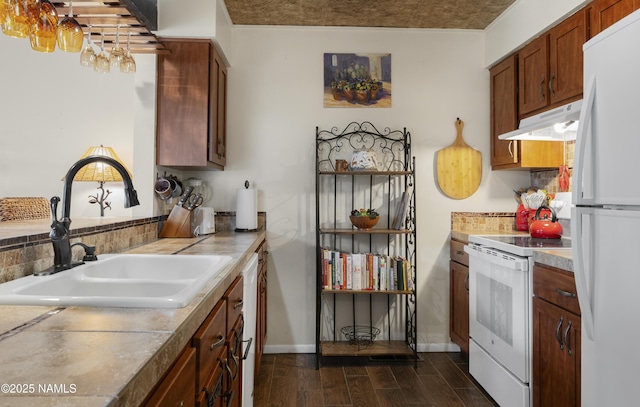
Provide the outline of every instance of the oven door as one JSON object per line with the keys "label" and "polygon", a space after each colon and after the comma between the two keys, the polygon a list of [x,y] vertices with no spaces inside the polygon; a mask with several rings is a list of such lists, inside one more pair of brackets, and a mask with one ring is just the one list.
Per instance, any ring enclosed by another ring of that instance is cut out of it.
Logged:
{"label": "oven door", "polygon": [[516,256],[478,245],[471,244],[464,248],[469,253],[470,323],[470,336],[482,349],[519,379],[523,383],[529,383],[530,358],[529,329],[530,304],[529,283],[530,274],[528,258]]}

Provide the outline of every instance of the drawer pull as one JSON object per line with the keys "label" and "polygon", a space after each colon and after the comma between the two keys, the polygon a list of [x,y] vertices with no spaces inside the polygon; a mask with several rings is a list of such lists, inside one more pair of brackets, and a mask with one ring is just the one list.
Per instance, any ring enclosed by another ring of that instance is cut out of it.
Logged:
{"label": "drawer pull", "polygon": [[469,273],[467,273],[465,277],[464,283],[464,287],[465,287],[467,293],[469,293]]}
{"label": "drawer pull", "polygon": [[563,322],[563,318],[561,317],[557,326],[555,332],[556,339],[559,344],[561,351],[563,348],[563,343],[561,337],[560,338],[560,333]]}
{"label": "drawer pull", "polygon": [[567,350],[568,354],[570,355],[572,354],[572,350],[569,341],[567,340],[568,336],[572,323],[570,320],[568,323],[568,325],[564,332],[563,338],[563,342],[565,343]]}
{"label": "drawer pull", "polygon": [[210,351],[212,351],[217,347],[222,346],[224,343],[224,338],[222,335],[218,335],[216,338],[218,339],[210,345]]}
{"label": "drawer pull", "polygon": [[572,298],[576,298],[576,294],[562,290],[558,288],[555,288],[555,290],[559,295]]}
{"label": "drawer pull", "polygon": [[456,255],[463,255],[464,253],[464,251],[460,250],[456,250]]}
{"label": "drawer pull", "polygon": [[544,88],[545,78],[544,75],[541,79],[540,85],[539,86],[539,90],[541,97],[541,101],[544,101],[545,99]]}
{"label": "drawer pull", "polygon": [[243,306],[243,300],[241,299],[239,300],[237,300],[233,307],[234,310]]}

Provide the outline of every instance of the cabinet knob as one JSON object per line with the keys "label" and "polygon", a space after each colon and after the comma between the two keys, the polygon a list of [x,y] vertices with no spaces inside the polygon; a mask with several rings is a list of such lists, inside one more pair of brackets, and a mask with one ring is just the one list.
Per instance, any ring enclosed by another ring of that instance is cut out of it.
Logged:
{"label": "cabinet knob", "polygon": [[539,87],[539,91],[541,96],[541,100],[543,101],[545,100],[544,87],[545,78],[544,75],[541,79],[541,81]]}
{"label": "cabinet knob", "polygon": [[555,97],[555,93],[553,89],[553,84],[555,77],[555,73],[554,71],[551,75],[548,86],[551,97]]}

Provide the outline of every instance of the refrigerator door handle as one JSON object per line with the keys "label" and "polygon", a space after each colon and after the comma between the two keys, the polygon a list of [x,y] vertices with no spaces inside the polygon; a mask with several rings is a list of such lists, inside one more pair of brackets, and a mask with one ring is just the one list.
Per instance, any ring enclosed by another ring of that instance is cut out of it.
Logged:
{"label": "refrigerator door handle", "polygon": [[589,278],[592,278],[592,272],[586,268],[592,266],[586,257],[590,252],[588,247],[583,247],[591,242],[591,231],[589,226],[585,232],[583,225],[584,221],[583,216],[586,215],[590,217],[593,215],[593,210],[588,208],[572,207],[571,222],[572,234],[578,238],[572,240],[572,255],[574,263],[574,274],[578,299],[580,307],[582,319],[582,323],[588,339],[594,340],[594,320],[591,294],[588,288],[589,286],[593,287],[590,283]]}
{"label": "refrigerator door handle", "polygon": [[[592,202],[593,197],[593,184],[585,188],[583,184],[584,180],[592,183],[592,177],[584,177],[584,171],[590,169],[589,165],[593,166],[592,157],[586,157],[586,146],[589,141],[589,134],[588,129],[591,122],[596,90],[596,80],[593,74],[585,83],[585,96],[582,109],[580,113],[579,121],[578,125],[576,147],[573,176],[573,191],[572,202],[577,203],[588,204]],[[586,189],[587,196],[584,195]]]}

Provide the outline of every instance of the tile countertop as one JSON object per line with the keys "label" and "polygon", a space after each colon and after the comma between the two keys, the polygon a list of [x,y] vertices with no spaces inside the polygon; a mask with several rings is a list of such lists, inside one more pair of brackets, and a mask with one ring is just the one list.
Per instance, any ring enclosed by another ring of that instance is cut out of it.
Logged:
{"label": "tile countertop", "polygon": [[[554,267],[571,272],[573,271],[572,251],[568,249],[542,250],[535,250],[533,257],[534,261],[541,264]],[[452,230],[450,238],[464,242],[468,242],[469,236],[472,235],[507,235],[511,234],[520,235],[527,235],[527,232],[511,231],[513,232],[495,231],[473,231],[463,232]]]}
{"label": "tile countertop", "polygon": [[198,328],[266,236],[266,231],[244,233],[224,232],[201,238],[162,239],[128,251],[126,253],[144,253],[216,254],[232,256],[233,261],[197,295],[185,308],[171,309],[75,307],[60,308],[36,306],[0,306],[0,406],[110,406],[139,406],[187,344]]}

